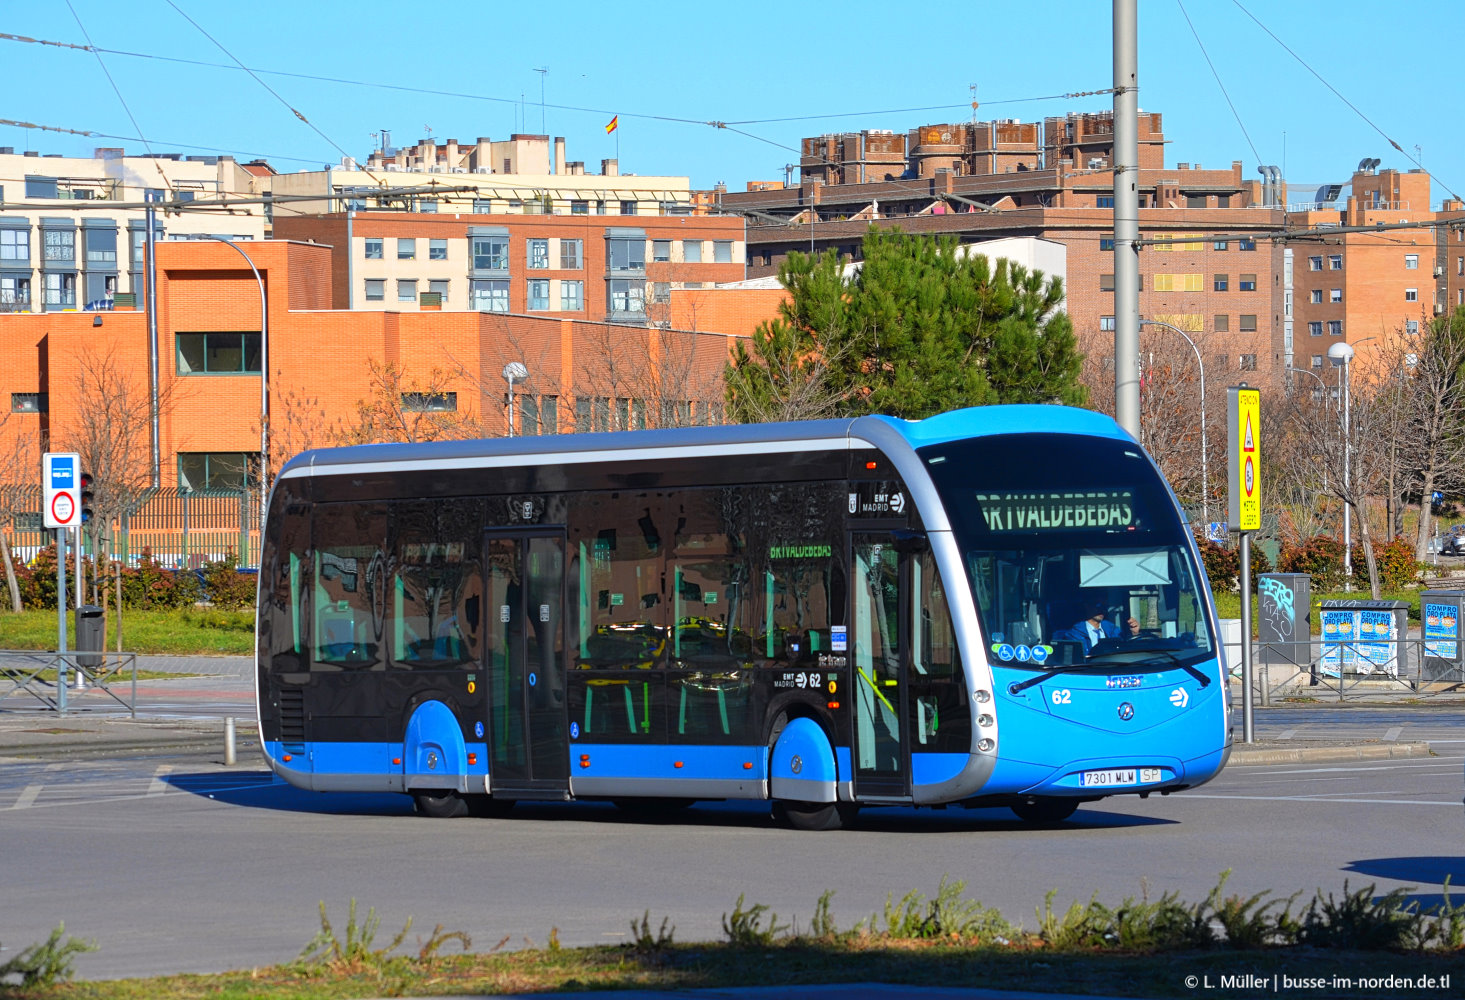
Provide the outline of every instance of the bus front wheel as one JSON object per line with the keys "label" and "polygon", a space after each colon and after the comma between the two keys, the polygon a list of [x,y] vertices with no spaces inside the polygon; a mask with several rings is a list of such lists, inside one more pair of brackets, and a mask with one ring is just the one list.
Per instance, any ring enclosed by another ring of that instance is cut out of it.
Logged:
{"label": "bus front wheel", "polygon": [[422,815],[433,818],[456,818],[468,815],[469,809],[467,801],[453,790],[431,790],[429,791],[416,791],[412,793],[417,812]]}
{"label": "bus front wheel", "polygon": [[1011,806],[1012,811],[1021,819],[1030,823],[1047,824],[1060,822],[1067,819],[1077,810],[1079,802],[1074,799],[1047,797],[1032,797]]}
{"label": "bus front wheel", "polygon": [[853,824],[858,810],[858,804],[841,802],[821,803],[775,800],[772,806],[773,816],[780,822],[799,830],[814,831],[836,830]]}

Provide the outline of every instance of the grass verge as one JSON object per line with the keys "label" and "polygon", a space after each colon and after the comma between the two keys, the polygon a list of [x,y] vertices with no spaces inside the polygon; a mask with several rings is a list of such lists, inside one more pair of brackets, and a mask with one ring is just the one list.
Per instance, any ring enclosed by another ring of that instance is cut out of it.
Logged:
{"label": "grass verge", "polygon": [[[251,655],[254,650],[254,617],[252,611],[232,611],[199,608],[178,610],[124,610],[122,615],[123,647],[126,651],[144,654],[192,655]],[[56,648],[58,620],[55,610],[26,610],[19,613],[0,612],[0,649],[51,650]],[[113,608],[107,615],[104,649],[116,649],[116,612]],[[75,631],[72,612],[67,619],[68,646],[72,645]]]}

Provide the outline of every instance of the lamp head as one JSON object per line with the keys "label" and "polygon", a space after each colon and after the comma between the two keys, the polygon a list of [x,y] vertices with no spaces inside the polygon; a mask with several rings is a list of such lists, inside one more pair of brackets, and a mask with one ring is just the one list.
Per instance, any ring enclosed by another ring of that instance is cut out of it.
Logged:
{"label": "lamp head", "polygon": [[1352,360],[1355,354],[1355,349],[1349,344],[1345,342],[1338,342],[1331,345],[1328,349],[1327,354],[1330,359],[1336,360],[1340,360],[1346,363]]}
{"label": "lamp head", "polygon": [[529,374],[527,367],[523,364],[519,362],[511,362],[506,364],[502,371],[502,376],[511,383],[518,381],[522,381],[528,378]]}

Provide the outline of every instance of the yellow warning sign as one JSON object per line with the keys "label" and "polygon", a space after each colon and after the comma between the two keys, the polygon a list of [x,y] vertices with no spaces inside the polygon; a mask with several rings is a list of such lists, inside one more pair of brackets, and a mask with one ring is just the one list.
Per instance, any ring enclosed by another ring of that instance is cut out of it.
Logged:
{"label": "yellow warning sign", "polygon": [[1230,387],[1228,391],[1228,491],[1230,495],[1229,514],[1232,531],[1258,531],[1261,527],[1260,498],[1260,391],[1245,387]]}

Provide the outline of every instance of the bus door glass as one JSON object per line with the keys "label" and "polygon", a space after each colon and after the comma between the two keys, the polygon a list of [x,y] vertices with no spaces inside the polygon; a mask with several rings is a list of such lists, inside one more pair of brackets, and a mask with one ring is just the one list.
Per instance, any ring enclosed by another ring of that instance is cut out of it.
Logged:
{"label": "bus door glass", "polygon": [[852,642],[855,725],[855,789],[857,795],[898,796],[909,795],[909,769],[902,720],[906,718],[904,674],[905,666],[900,560],[891,535],[884,533],[858,533],[853,536],[853,593]]}
{"label": "bus door glass", "polygon": [[568,748],[565,730],[565,681],[562,667],[563,649],[564,542],[561,536],[493,533],[485,540],[488,617],[485,650],[485,669],[489,698],[490,781],[496,786],[564,784],[568,776]]}

